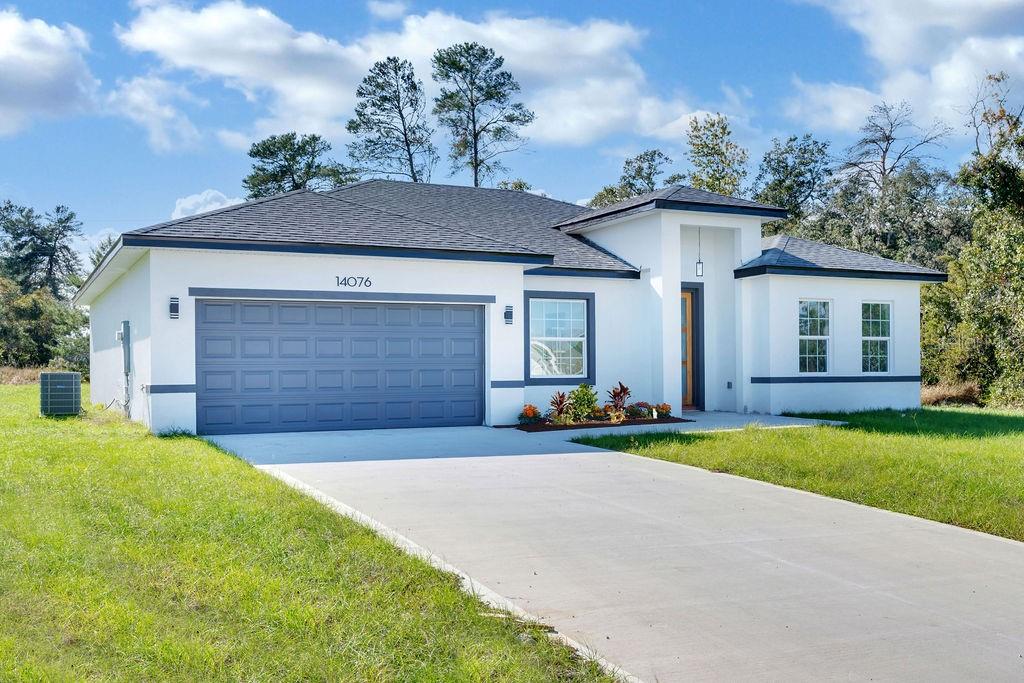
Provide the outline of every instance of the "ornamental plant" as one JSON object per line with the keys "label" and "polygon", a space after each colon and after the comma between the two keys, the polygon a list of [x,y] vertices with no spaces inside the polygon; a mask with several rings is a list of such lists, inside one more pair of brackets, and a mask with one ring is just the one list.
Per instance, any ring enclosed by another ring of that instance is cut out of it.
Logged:
{"label": "ornamental plant", "polygon": [[535,406],[531,404],[526,404],[519,415],[518,420],[520,424],[533,424],[542,421],[543,417],[539,409]]}
{"label": "ornamental plant", "polygon": [[625,409],[626,418],[631,419],[647,419],[652,416],[652,412],[650,404],[643,402],[637,402],[627,406]]}
{"label": "ornamental plant", "polygon": [[672,409],[671,405],[667,403],[661,403],[653,406],[653,409],[656,413],[656,417],[661,418],[670,417]]}
{"label": "ornamental plant", "polygon": [[616,424],[623,422],[625,419],[625,411],[616,409],[612,404],[605,404],[603,411],[606,417],[611,423]]}
{"label": "ornamental plant", "polygon": [[611,406],[614,411],[624,412],[627,401],[631,393],[628,387],[620,381],[617,386],[608,391]]}
{"label": "ornamental plant", "polygon": [[570,392],[568,396],[568,400],[570,405],[569,410],[573,421],[582,421],[588,419],[593,411],[598,408],[598,397],[596,392],[593,387],[582,382],[578,387]]}
{"label": "ornamental plant", "polygon": [[644,400],[639,400],[633,404],[632,407],[636,416],[635,420],[641,420],[654,417],[652,410],[651,404]]}
{"label": "ornamental plant", "polygon": [[573,423],[573,418],[571,410],[571,404],[565,392],[555,392],[550,403],[550,419],[556,424],[567,425]]}

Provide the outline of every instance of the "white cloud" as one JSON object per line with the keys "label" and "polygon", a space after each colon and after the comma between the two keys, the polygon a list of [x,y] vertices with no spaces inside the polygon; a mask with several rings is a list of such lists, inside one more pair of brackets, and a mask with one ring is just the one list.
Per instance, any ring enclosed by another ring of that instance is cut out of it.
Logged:
{"label": "white cloud", "polygon": [[367,3],[367,8],[371,15],[379,19],[386,20],[396,20],[404,16],[408,10],[408,3],[401,0],[369,0]]}
{"label": "white cloud", "polygon": [[117,88],[107,95],[107,104],[111,111],[127,118],[146,130],[150,146],[157,151],[166,152],[192,147],[199,142],[200,134],[188,117],[173,104],[177,101],[197,101],[185,87],[155,76],[146,76],[118,82]]}
{"label": "white cloud", "polygon": [[860,87],[831,82],[827,83],[808,83],[794,77],[793,84],[796,94],[783,105],[786,116],[803,122],[816,129],[855,130],[863,123],[872,106],[880,101],[879,94]]}
{"label": "white cloud", "polygon": [[817,127],[848,131],[859,126],[868,107],[881,101],[909,101],[922,121],[939,120],[962,131],[963,115],[979,82],[987,72],[1005,70],[1010,73],[1024,73],[1024,4],[1018,0],[902,0],[896,3],[885,0],[809,0],[814,4],[821,5],[862,37],[868,54],[878,63],[879,76],[873,84],[807,83],[795,78],[797,94],[785,103],[785,110],[793,118]]}
{"label": "white cloud", "polygon": [[474,22],[440,10],[405,17],[395,29],[374,31],[347,44],[316,33],[298,30],[266,9],[247,5],[239,0],[224,0],[198,9],[175,3],[139,7],[134,20],[116,31],[121,42],[131,50],[155,55],[166,68],[187,71],[204,78],[216,79],[266,108],[266,114],[254,122],[250,131],[222,131],[220,139],[237,147],[246,139],[292,129],[345,138],[344,124],[354,107],[354,90],[373,62],[393,54],[410,60],[432,96],[437,90],[430,78],[430,58],[437,48],[472,39],[495,48],[522,85],[522,98],[538,115],[528,134],[537,141],[582,146],[602,137],[623,132],[660,137],[673,134],[693,109],[681,96],[662,100],[648,83],[644,72],[631,54],[642,46],[643,33],[629,24],[600,20],[573,23],[541,17],[519,18],[493,12]]}
{"label": "white cloud", "polygon": [[9,135],[25,128],[37,117],[67,115],[90,109],[94,103],[94,95],[99,83],[92,75],[82,56],[88,51],[88,39],[82,30],[68,23],[58,27],[36,19],[23,19],[15,8],[0,9],[0,135]]}
{"label": "white cloud", "polygon": [[207,189],[201,192],[176,199],[175,207],[171,214],[171,219],[177,219],[241,203],[245,199],[238,197],[229,197],[217,190]]}

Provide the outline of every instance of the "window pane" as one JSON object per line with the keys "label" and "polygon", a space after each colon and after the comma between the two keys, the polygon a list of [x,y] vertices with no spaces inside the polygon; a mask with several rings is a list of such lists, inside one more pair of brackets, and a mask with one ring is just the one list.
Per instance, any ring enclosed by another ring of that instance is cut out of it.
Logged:
{"label": "window pane", "polygon": [[530,299],[530,375],[534,377],[583,377],[586,373],[586,336],[587,314],[585,301],[575,300]]}
{"label": "window pane", "polygon": [[891,305],[887,303],[862,303],[862,372],[888,372],[889,345]]}
{"label": "window pane", "polygon": [[798,367],[800,372],[827,372],[828,358],[829,310],[829,301],[800,301],[798,333],[800,338],[798,344]]}

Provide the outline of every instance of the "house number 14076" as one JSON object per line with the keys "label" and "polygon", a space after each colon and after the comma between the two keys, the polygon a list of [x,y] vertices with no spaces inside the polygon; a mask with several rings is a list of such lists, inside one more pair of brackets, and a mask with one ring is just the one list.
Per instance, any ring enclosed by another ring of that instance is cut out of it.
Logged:
{"label": "house number 14076", "polygon": [[372,282],[370,276],[336,276],[336,285],[339,287],[348,287],[353,288],[364,287],[368,288],[372,286]]}

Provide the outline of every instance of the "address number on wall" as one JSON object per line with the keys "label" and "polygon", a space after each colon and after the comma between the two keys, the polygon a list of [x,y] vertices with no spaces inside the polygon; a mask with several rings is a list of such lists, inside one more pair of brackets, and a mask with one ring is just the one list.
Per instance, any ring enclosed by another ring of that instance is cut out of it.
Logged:
{"label": "address number on wall", "polygon": [[336,286],[340,287],[357,288],[363,287],[368,288],[372,286],[372,279],[368,276],[336,276]]}

